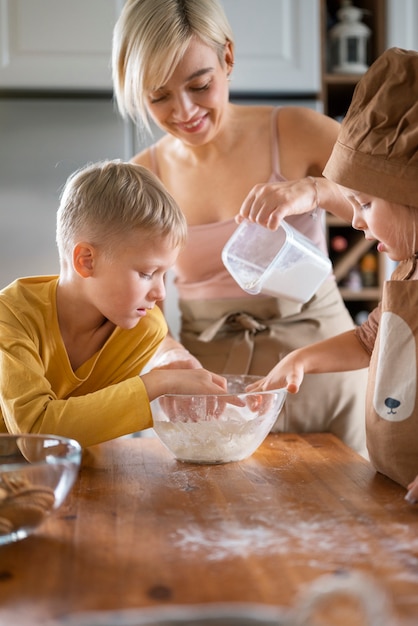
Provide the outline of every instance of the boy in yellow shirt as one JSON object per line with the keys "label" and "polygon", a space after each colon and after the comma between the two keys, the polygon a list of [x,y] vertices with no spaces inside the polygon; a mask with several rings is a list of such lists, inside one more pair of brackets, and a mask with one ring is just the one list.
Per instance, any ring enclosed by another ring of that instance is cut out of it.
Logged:
{"label": "boy in yellow shirt", "polygon": [[57,242],[60,260],[60,275],[21,278],[0,291],[0,432],[25,432],[58,434],[76,439],[85,447],[153,426],[149,402],[163,393],[218,393],[226,388],[225,379],[204,369],[172,370],[155,370],[139,375],[166,335],[167,325],[157,303],[165,298],[164,277],[185,242],[187,229],[185,219],[176,203],[153,174],[141,166],[125,162],[108,161],[84,167],[69,178],[62,194],[57,217]]}

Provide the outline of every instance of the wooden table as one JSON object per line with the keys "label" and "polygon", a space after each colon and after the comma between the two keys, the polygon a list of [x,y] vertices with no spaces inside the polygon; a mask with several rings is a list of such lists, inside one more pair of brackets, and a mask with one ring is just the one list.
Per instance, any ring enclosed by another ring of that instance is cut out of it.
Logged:
{"label": "wooden table", "polygon": [[226,602],[252,602],[286,607],[292,605],[301,586],[327,573],[355,570],[366,572],[387,591],[398,615],[418,624],[418,509],[404,501],[405,490],[375,472],[368,463],[331,435],[301,435],[270,435],[256,453],[244,462],[215,466],[201,466],[176,462],[156,438],[124,438],[88,449],[78,480],[63,507],[32,536],[23,541],[0,548],[0,626],[41,625],[75,611],[116,609],[163,605]]}

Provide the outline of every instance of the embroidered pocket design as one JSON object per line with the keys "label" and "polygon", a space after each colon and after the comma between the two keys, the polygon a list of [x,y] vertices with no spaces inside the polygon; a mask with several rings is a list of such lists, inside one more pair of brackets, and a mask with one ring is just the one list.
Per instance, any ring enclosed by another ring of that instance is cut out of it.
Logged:
{"label": "embroidered pocket design", "polygon": [[410,417],[415,407],[417,375],[416,360],[416,347],[415,338],[408,324],[397,314],[390,312],[384,312],[381,318],[379,336],[379,352],[376,373],[376,381],[373,402],[376,413],[383,419],[395,422],[403,421]]}

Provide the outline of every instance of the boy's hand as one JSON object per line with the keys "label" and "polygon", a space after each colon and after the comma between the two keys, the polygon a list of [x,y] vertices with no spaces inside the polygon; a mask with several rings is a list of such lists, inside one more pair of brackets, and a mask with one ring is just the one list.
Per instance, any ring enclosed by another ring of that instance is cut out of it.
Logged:
{"label": "boy's hand", "polygon": [[219,375],[202,368],[196,369],[154,369],[140,376],[146,388],[148,395],[150,401],[161,395],[170,394],[186,394],[193,395],[226,393],[227,389],[227,382],[225,378]]}
{"label": "boy's hand", "polygon": [[[159,374],[162,391],[157,395],[159,404],[172,421],[196,421],[192,399],[187,396],[200,395],[207,396],[204,406],[206,412],[205,417],[208,421],[220,418],[227,401],[216,394],[224,394],[227,389],[227,382],[225,378],[202,368],[197,369],[179,370],[167,369],[163,372],[156,369],[149,374]],[[180,397],[184,393],[187,397]],[[146,385],[148,391],[147,383],[144,381]]]}

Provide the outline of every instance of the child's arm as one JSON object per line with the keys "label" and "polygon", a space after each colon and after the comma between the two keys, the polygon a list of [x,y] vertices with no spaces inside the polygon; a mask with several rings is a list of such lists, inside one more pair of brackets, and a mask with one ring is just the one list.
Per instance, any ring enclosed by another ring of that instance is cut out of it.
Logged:
{"label": "child's arm", "polygon": [[150,361],[147,363],[146,371],[154,369],[192,369],[201,368],[202,366],[198,360],[180,343],[173,338],[169,333],[162,342]]}
{"label": "child's arm", "polygon": [[295,350],[283,358],[264,378],[248,387],[248,391],[257,391],[282,388],[286,388],[290,393],[297,393],[303,380],[305,374],[335,372],[360,369],[369,366],[370,356],[355,335],[356,331],[352,330],[320,342]]}
{"label": "child's arm", "polygon": [[406,500],[411,504],[417,504],[418,502],[418,475],[408,486],[408,492],[405,497]]}

